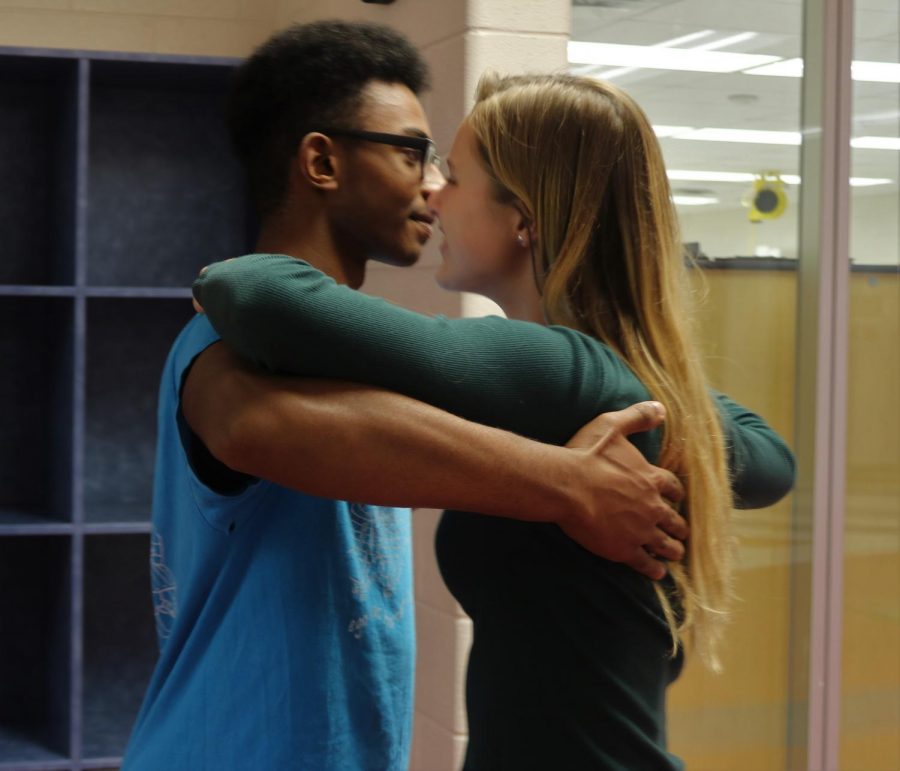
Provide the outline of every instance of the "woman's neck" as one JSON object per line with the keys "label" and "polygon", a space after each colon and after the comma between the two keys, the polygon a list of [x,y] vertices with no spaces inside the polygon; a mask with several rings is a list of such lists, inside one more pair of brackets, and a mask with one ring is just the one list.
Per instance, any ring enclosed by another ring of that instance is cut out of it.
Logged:
{"label": "woman's neck", "polygon": [[514,302],[498,303],[503,310],[507,318],[524,321],[528,321],[546,325],[547,321],[539,301],[536,303],[525,301]]}
{"label": "woman's neck", "polygon": [[490,298],[502,308],[507,318],[538,323],[544,325],[548,323],[545,316],[541,301],[541,296],[535,284],[533,275],[529,274],[518,280],[510,282]]}

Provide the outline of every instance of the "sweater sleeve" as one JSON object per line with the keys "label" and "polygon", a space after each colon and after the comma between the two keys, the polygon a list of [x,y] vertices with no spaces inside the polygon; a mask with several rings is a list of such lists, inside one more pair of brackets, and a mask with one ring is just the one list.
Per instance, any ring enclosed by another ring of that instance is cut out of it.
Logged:
{"label": "sweater sleeve", "polygon": [[728,463],[732,478],[732,489],[736,507],[748,509],[770,506],[785,496],[792,488],[795,482],[796,468],[794,455],[780,436],[758,415],[746,409],[723,394],[715,393],[715,397],[722,417],[726,440]]}
{"label": "sweater sleeve", "polygon": [[[270,372],[350,380],[395,390],[473,421],[512,431],[545,442],[561,444],[598,413],[621,409],[650,395],[619,357],[599,341],[570,329],[497,318],[453,319],[421,315],[343,286],[303,261],[281,255],[251,255],[211,266],[194,284],[194,295],[225,342],[245,358]],[[757,416],[724,397],[719,397],[729,448],[735,495],[746,507],[768,505],[785,494],[784,479],[793,478],[792,456],[778,436]],[[657,458],[659,435],[656,431],[632,439],[651,460]]]}
{"label": "sweater sleeve", "polygon": [[252,255],[212,265],[194,285],[194,293],[216,330],[233,350],[266,371],[356,381],[394,390],[476,422],[509,430],[546,442],[560,444],[600,411],[622,408],[649,395],[613,351],[589,337],[563,327],[549,327],[497,317],[454,319],[421,315],[339,284],[304,262],[279,255]]}

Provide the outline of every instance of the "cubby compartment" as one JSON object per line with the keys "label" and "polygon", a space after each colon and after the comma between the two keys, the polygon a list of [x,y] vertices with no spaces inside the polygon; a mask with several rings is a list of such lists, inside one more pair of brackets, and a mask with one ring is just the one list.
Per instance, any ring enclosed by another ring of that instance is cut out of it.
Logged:
{"label": "cubby compartment", "polygon": [[82,754],[85,759],[101,760],[111,766],[110,759],[122,755],[158,655],[149,574],[149,536],[145,534],[130,535],[90,535],[85,538],[84,569],[83,651]]}
{"label": "cubby compartment", "polygon": [[69,285],[74,283],[74,265],[75,177],[78,63],[69,59],[51,59],[23,56],[2,56],[0,60],[0,178],[0,232],[3,236],[0,246],[0,285]]}
{"label": "cubby compartment", "polygon": [[88,243],[88,284],[94,286],[188,287],[201,267],[212,261],[246,252],[249,246],[247,209],[241,172],[233,154],[224,121],[224,95],[229,68],[168,63],[98,61],[91,64]]}
{"label": "cubby compartment", "polygon": [[86,522],[149,522],[156,439],[156,409],[160,378],[168,350],[181,328],[194,313],[189,299],[140,298],[89,298],[87,312],[87,348],[84,483],[84,509]]}
{"label": "cubby compartment", "polygon": [[72,496],[72,465],[74,300],[70,298],[0,296],[0,403],[6,406],[0,413],[0,527],[41,524],[71,520]]}
{"label": "cubby compartment", "polygon": [[70,675],[71,667],[69,643],[71,624],[71,539],[67,536],[21,536],[0,538],[0,630],[0,761],[8,764],[32,762],[36,763],[65,759],[69,754],[70,698]]}

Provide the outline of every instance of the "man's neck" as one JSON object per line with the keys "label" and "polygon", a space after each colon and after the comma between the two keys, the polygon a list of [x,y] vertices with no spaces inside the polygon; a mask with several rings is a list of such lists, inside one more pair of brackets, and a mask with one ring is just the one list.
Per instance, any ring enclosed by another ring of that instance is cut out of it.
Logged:
{"label": "man's neck", "polygon": [[255,246],[255,252],[263,253],[283,254],[306,261],[339,283],[358,289],[365,279],[365,259],[345,255],[338,249],[326,227],[311,222],[307,223],[288,222],[277,216],[272,216],[265,220]]}

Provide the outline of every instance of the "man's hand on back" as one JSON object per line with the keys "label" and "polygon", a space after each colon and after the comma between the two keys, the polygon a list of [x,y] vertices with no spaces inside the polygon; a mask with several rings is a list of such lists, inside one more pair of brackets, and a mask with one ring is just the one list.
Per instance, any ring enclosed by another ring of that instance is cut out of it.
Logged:
{"label": "man's hand on back", "polygon": [[647,431],[661,424],[665,418],[664,406],[656,402],[643,402],[617,412],[603,414],[586,425],[571,438],[566,446],[583,455],[588,505],[578,518],[558,523],[565,533],[585,548],[610,560],[626,564],[650,578],[658,580],[666,575],[664,560],[681,560],[685,553],[683,542],[690,532],[687,523],[672,507],[684,497],[683,487],[674,474],[650,464],[626,438],[629,434]]}

